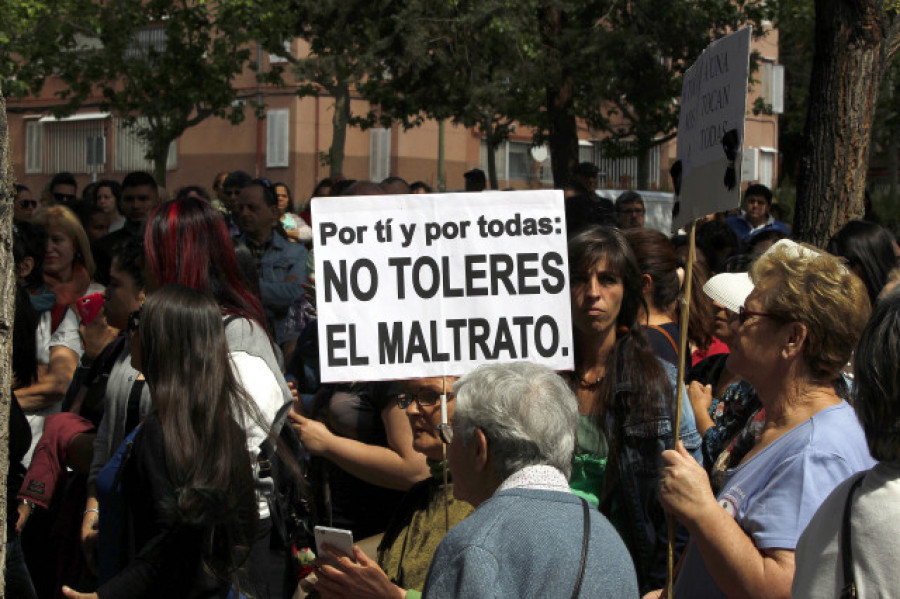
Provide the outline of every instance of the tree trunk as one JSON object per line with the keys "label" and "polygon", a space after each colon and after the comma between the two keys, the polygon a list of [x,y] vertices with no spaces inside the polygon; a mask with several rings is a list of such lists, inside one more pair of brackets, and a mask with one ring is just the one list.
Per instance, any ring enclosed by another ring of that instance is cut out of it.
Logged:
{"label": "tree trunk", "polygon": [[881,82],[897,48],[899,28],[897,14],[885,10],[885,0],[816,0],[816,39],[802,152],[799,168],[796,214],[794,221],[795,236],[822,248],[834,232],[849,220],[864,213],[863,199],[868,166],[871,129]]}
{"label": "tree trunk", "polygon": [[[6,518],[8,497],[7,480],[9,465],[9,417],[11,397],[11,365],[12,335],[14,322],[15,292],[14,260],[12,249],[12,222],[14,194],[12,168],[9,159],[9,140],[5,98],[0,93],[0,515],[0,540],[0,564],[5,564],[7,525]],[[0,597],[5,597],[5,569],[0,567]]]}
{"label": "tree trunk", "polygon": [[638,167],[637,178],[637,189],[642,190],[650,190],[650,152],[653,147],[652,137],[640,134],[638,134],[636,141],[637,163]]}
{"label": "tree trunk", "polygon": [[555,187],[561,188],[570,182],[573,170],[578,160],[578,139],[574,103],[574,80],[565,67],[565,53],[559,48],[561,32],[565,31],[567,16],[562,10],[546,6],[541,12],[541,35],[547,59],[547,69],[546,99],[548,140],[551,156],[551,168]]}
{"label": "tree trunk", "polygon": [[343,174],[343,166],[345,150],[346,135],[351,113],[350,108],[350,95],[349,84],[345,80],[338,83],[332,91],[334,98],[334,112],[332,120],[333,137],[329,153],[330,177],[335,178]]}
{"label": "tree trunk", "polygon": [[445,136],[446,122],[442,119],[439,123],[438,148],[438,161],[437,184],[438,191],[442,193],[446,191],[445,153]]}
{"label": "tree trunk", "polygon": [[492,118],[486,116],[482,122],[481,127],[485,134],[487,157],[488,180],[491,190],[498,190],[498,182],[496,164],[496,150],[499,144],[496,138],[496,133]]}
{"label": "tree trunk", "polygon": [[166,187],[167,169],[167,162],[171,140],[163,141],[151,144],[151,150],[153,166],[153,174],[158,186]]}
{"label": "tree trunk", "polygon": [[548,85],[547,90],[548,114],[549,121],[548,138],[551,156],[551,167],[555,188],[561,188],[570,182],[573,170],[578,160],[578,146],[577,123],[574,113],[572,81],[570,77],[562,86]]}
{"label": "tree trunk", "polygon": [[898,167],[900,167],[900,156],[897,155],[900,150],[900,140],[897,136],[900,131],[889,131],[887,147],[887,162],[889,178],[889,196],[892,203],[896,202],[897,198],[898,184]]}
{"label": "tree trunk", "polygon": [[496,155],[497,143],[492,141],[490,136],[486,139],[487,153],[488,180],[491,190],[498,190],[498,183],[496,163]]}

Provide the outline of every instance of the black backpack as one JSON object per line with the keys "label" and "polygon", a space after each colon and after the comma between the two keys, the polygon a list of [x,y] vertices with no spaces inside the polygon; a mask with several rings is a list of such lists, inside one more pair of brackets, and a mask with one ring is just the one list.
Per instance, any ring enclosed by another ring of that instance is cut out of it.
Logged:
{"label": "black backpack", "polygon": [[267,499],[273,528],[278,534],[285,548],[289,550],[292,545],[298,548],[314,547],[314,536],[312,532],[312,523],[316,522],[315,507],[306,474],[308,462],[308,456],[296,433],[288,421],[287,416],[292,404],[286,404],[279,412],[274,422],[271,435],[259,446],[261,450],[258,459],[260,479],[271,478],[274,483],[274,490]]}

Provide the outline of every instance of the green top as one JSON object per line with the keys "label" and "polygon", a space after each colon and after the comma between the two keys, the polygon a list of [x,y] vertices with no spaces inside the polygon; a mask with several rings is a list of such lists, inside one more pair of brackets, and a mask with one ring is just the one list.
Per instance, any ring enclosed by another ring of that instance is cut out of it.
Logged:
{"label": "green top", "polygon": [[583,498],[596,507],[603,506],[601,510],[607,517],[622,537],[627,540],[628,530],[626,524],[626,514],[622,508],[620,496],[616,489],[617,485],[614,469],[607,468],[610,451],[608,440],[601,425],[601,415],[580,414],[576,436],[576,447],[574,455],[570,487],[574,494]]}
{"label": "green top", "polygon": [[[377,562],[394,584],[406,589],[422,589],[432,557],[447,530],[444,505],[445,495],[440,462],[429,461],[433,476],[414,485],[403,498],[393,515],[378,549]],[[460,522],[473,511],[472,505],[453,498],[452,483],[448,482],[446,493],[449,509],[449,523],[451,527]]]}
{"label": "green top", "polygon": [[573,493],[583,498],[596,507],[600,503],[609,452],[609,446],[605,435],[600,425],[600,416],[580,414],[576,436],[576,448],[574,456],[570,487]]}

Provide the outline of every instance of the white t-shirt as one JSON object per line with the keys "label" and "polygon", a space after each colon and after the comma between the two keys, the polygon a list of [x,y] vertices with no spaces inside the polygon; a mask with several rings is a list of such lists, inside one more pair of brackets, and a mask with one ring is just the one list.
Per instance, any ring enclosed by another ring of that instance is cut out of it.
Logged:
{"label": "white t-shirt", "polygon": [[[280,386],[274,374],[263,359],[238,350],[229,354],[233,365],[236,378],[256,405],[264,422],[270,425],[274,420],[278,411],[284,404],[284,397]],[[263,428],[257,423],[252,421],[243,427],[247,437],[247,443],[255,479],[260,487],[271,486],[270,481],[261,481],[258,477],[258,465],[257,458],[260,452],[260,444],[267,438],[269,430]],[[263,519],[269,516],[268,502],[262,493],[258,493],[259,517]]]}
{"label": "white t-shirt", "polygon": [[795,555],[796,570],[792,590],[793,597],[839,597],[844,584],[841,550],[841,531],[844,509],[851,484],[861,476],[866,476],[855,494],[851,508],[851,542],[854,578],[860,597],[896,597],[898,593],[898,570],[900,551],[900,464],[879,463],[871,470],[852,477],[836,488],[823,503],[800,538]]}
{"label": "white t-shirt", "polygon": [[[73,309],[67,309],[63,318],[55,331],[51,332],[52,324],[51,310],[44,311],[41,315],[36,333],[36,348],[38,364],[46,366],[50,361],[50,352],[52,347],[61,346],[65,347],[76,353],[79,360],[83,353],[82,344],[78,329],[80,324],[78,318]],[[60,412],[62,403],[62,400],[42,409],[24,411],[29,424],[32,438],[30,447],[23,459],[23,464],[28,467],[31,461],[34,450],[42,435],[46,416]]]}

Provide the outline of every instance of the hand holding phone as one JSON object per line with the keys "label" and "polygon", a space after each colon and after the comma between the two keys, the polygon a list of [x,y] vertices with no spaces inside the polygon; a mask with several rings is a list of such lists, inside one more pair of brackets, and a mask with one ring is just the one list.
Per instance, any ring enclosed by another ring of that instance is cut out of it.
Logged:
{"label": "hand holding phone", "polygon": [[353,559],[353,543],[352,532],[348,530],[321,526],[316,526],[314,532],[317,548],[317,554],[318,558],[326,561],[333,561],[330,555],[323,550],[326,544],[336,552]]}
{"label": "hand holding phone", "polygon": [[86,326],[90,325],[98,315],[103,307],[105,301],[102,293],[94,293],[76,300],[75,304],[75,308],[82,323]]}

